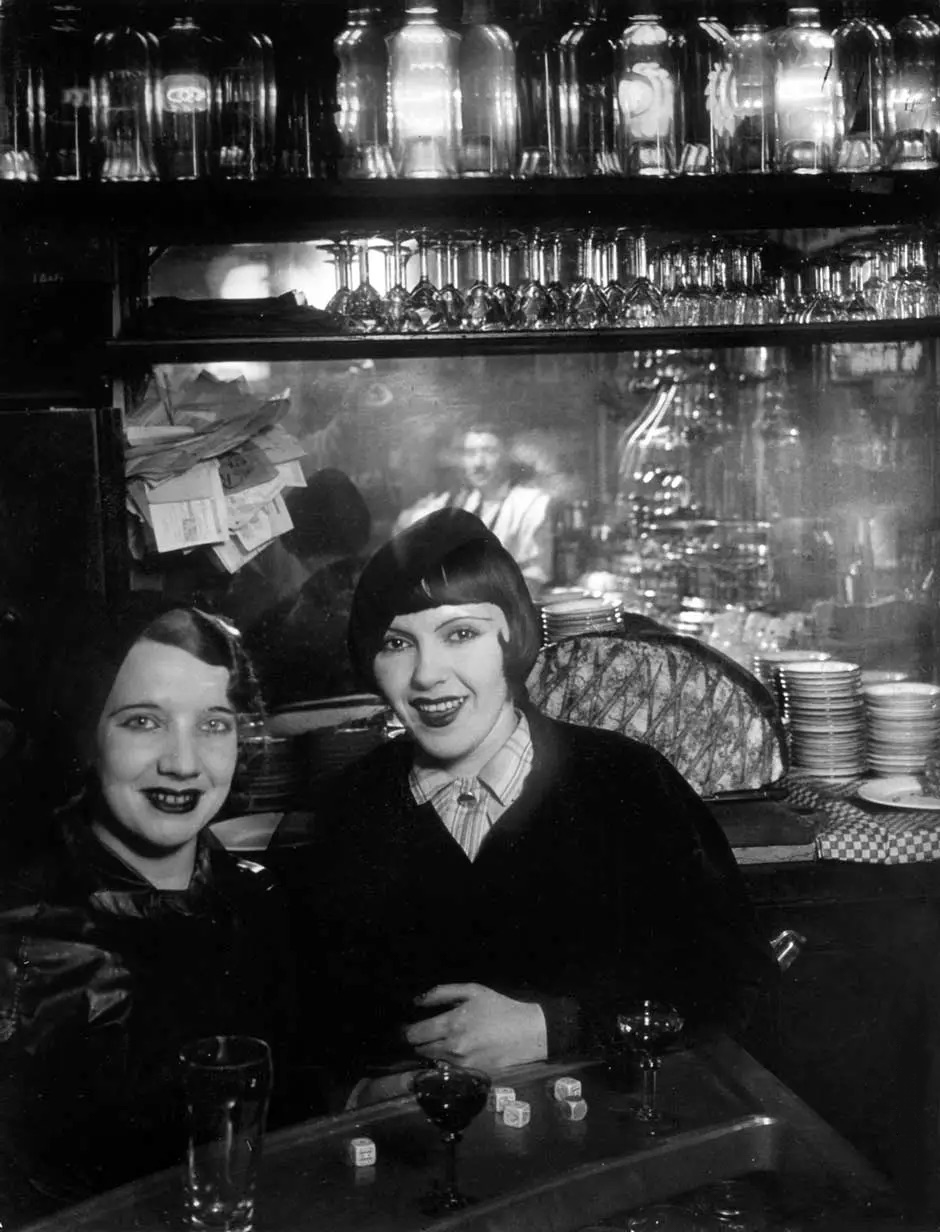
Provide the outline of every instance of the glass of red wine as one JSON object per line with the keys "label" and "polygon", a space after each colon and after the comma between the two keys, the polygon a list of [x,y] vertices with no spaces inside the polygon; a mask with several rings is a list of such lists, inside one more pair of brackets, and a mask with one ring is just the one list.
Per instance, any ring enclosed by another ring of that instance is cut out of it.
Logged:
{"label": "glass of red wine", "polygon": [[663,1054],[680,1038],[684,1025],[684,1019],[674,1007],[651,1000],[645,1000],[617,1015],[615,1025],[617,1045],[632,1054],[640,1067],[641,1083],[640,1099],[632,1108],[634,1118],[647,1133],[660,1134],[676,1129],[676,1119],[667,1116],[656,1106],[657,1082]]}
{"label": "glass of red wine", "polygon": [[482,1071],[454,1067],[438,1061],[433,1068],[419,1071],[413,1079],[413,1091],[419,1106],[430,1121],[441,1130],[445,1151],[445,1170],[443,1186],[432,1191],[425,1200],[425,1209],[430,1213],[461,1209],[475,1200],[461,1192],[457,1184],[457,1146],[465,1129],[485,1107],[491,1085],[491,1078]]}

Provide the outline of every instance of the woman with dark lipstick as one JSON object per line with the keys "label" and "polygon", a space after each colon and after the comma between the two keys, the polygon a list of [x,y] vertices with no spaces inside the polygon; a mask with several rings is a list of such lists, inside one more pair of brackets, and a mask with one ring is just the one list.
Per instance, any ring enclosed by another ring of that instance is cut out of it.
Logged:
{"label": "woman with dark lipstick", "polygon": [[[758,932],[730,848],[703,802],[661,755],[618,734],[566,725],[541,716],[528,702],[524,684],[540,645],[538,620],[517,564],[479,518],[451,507],[432,513],[384,545],[367,564],[354,595],[348,643],[362,680],[383,695],[407,731],[341,773],[316,801],[315,841],[305,852],[306,927],[313,925],[312,967],[299,982],[334,1003],[333,1030],[318,1045],[345,1083],[434,1059],[491,1070],[590,1049],[605,1038],[617,1009],[644,997],[671,1002],[684,1014],[691,1031],[740,1028],[763,987],[776,979],[772,955]],[[372,1081],[368,1096],[394,1092],[396,1078]]]}
{"label": "woman with dark lipstick", "polygon": [[3,870],[0,900],[0,1211],[4,1226],[182,1159],[180,1106],[173,1065],[181,1042],[199,1036],[229,1033],[262,1035],[276,1047],[285,1023],[286,935],[279,893],[263,870],[234,860],[206,830],[228,797],[239,756],[239,715],[259,708],[254,677],[234,629],[194,609],[135,608],[69,621],[71,637],[48,662],[49,689],[39,690],[58,731],[44,769],[48,780],[70,770],[80,792],[21,842],[17,861]]}

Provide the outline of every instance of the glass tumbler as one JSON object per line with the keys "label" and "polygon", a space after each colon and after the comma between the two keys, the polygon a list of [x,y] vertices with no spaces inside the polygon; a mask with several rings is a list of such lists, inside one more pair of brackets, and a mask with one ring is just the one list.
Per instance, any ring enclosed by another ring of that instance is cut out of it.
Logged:
{"label": "glass tumbler", "polygon": [[254,1225],[256,1182],[272,1082],[271,1050],[264,1040],[246,1036],[224,1035],[204,1038],[185,1045],[180,1052],[187,1121],[187,1155],[184,1173],[184,1224],[190,1228],[222,1230],[226,1232],[250,1232]]}

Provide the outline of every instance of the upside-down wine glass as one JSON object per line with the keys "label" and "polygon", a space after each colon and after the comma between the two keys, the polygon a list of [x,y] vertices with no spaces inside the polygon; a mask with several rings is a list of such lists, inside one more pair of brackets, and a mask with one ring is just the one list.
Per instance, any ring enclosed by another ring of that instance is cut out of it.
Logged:
{"label": "upside-down wine glass", "polygon": [[553,320],[559,328],[564,327],[567,320],[568,304],[568,294],[562,279],[562,263],[563,257],[562,236],[555,232],[545,248],[545,263],[546,291],[552,306]]}
{"label": "upside-down wine glass", "polygon": [[445,1166],[443,1186],[431,1190],[422,1203],[428,1214],[462,1209],[476,1200],[460,1190],[457,1183],[457,1147],[464,1131],[485,1106],[491,1086],[491,1079],[485,1072],[455,1067],[437,1061],[433,1067],[419,1071],[413,1078],[412,1087],[418,1104],[428,1119],[441,1130],[445,1151]]}
{"label": "upside-down wine glass", "polygon": [[512,324],[514,328],[522,330],[543,330],[555,327],[553,306],[544,284],[544,249],[540,231],[536,228],[524,241],[524,261],[525,275],[515,292]]}
{"label": "upside-down wine glass", "polygon": [[419,278],[410,295],[409,306],[414,309],[420,319],[425,330],[430,331],[440,331],[444,324],[444,310],[438,289],[430,279],[428,254],[431,242],[426,231],[422,231],[415,235],[419,265]]}
{"label": "upside-down wine glass", "polygon": [[382,327],[383,309],[382,298],[370,282],[369,269],[369,245],[367,239],[361,239],[357,242],[358,254],[359,283],[350,293],[347,304],[346,316],[348,328],[359,333],[371,333],[379,331]]}
{"label": "upside-down wine glass", "polygon": [[483,235],[477,235],[471,245],[474,279],[465,296],[463,309],[462,328],[469,332],[491,332],[508,329],[508,321],[503,302],[489,284],[488,255],[487,241]]}
{"label": "upside-down wine glass", "polygon": [[[514,246],[509,240],[504,238],[497,241],[495,245],[488,248],[487,258],[490,263],[490,277],[493,295],[500,305],[507,327],[511,318],[514,301],[514,291],[512,286],[511,263]],[[496,281],[492,282],[492,265],[495,261],[496,267]]]}
{"label": "upside-down wine glass", "polygon": [[457,241],[448,234],[439,239],[437,246],[438,250],[440,277],[443,284],[438,293],[444,320],[443,327],[448,330],[460,330],[464,312],[464,299],[458,288],[459,274],[458,269],[459,249]]}
{"label": "upside-down wine glass", "polygon": [[326,312],[336,315],[345,325],[347,321],[348,303],[350,295],[350,277],[352,257],[352,246],[350,240],[342,238],[335,242],[319,245],[319,247],[328,253],[334,267],[336,290],[326,306]]}
{"label": "upside-down wine glass", "polygon": [[652,1000],[645,1000],[617,1015],[615,1025],[617,1043],[636,1057],[640,1068],[641,1078],[640,1100],[633,1108],[633,1117],[648,1134],[660,1134],[669,1132],[677,1126],[675,1120],[661,1112],[656,1103],[657,1081],[663,1053],[679,1039],[684,1026],[684,1018],[674,1007]]}
{"label": "upside-down wine glass", "polygon": [[387,290],[382,305],[384,325],[386,332],[411,334],[423,332],[423,327],[420,317],[410,305],[410,294],[405,286],[407,263],[413,254],[404,248],[400,236],[396,233],[392,241],[378,249],[384,254]]}
{"label": "upside-down wine glass", "polygon": [[627,290],[621,309],[621,323],[626,327],[651,327],[662,323],[663,299],[661,292],[649,277],[649,266],[646,236],[642,233],[637,233],[632,237],[634,277]]}
{"label": "upside-down wine glass", "polygon": [[573,329],[592,329],[603,328],[609,324],[609,309],[605,295],[595,276],[597,254],[595,234],[591,228],[579,235],[578,275],[568,292],[568,307],[567,324]]}

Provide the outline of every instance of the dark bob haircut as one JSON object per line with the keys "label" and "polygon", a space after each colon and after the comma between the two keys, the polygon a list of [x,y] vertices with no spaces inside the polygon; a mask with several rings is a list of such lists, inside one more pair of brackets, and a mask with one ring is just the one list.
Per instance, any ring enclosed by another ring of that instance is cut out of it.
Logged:
{"label": "dark bob haircut", "polygon": [[499,541],[477,516],[456,508],[443,508],[425,517],[383,545],[370,559],[361,576],[353,598],[348,631],[350,658],[364,686],[377,690],[373,664],[389,625],[395,617],[449,604],[491,603],[499,607],[506,618],[510,636],[504,644],[505,674],[517,697],[524,695],[524,684],[541,645],[539,620],[520,568]]}
{"label": "dark bob haircut", "polygon": [[87,773],[95,759],[97,728],[110,690],[131,648],[140,641],[151,641],[179,648],[210,665],[227,668],[229,675],[228,697],[238,715],[261,714],[262,700],[256,677],[237,630],[225,620],[195,608],[179,607],[145,596],[135,596],[111,609],[96,602],[79,604],[47,639],[48,645],[38,674],[36,728],[41,734],[44,758],[71,787]]}

